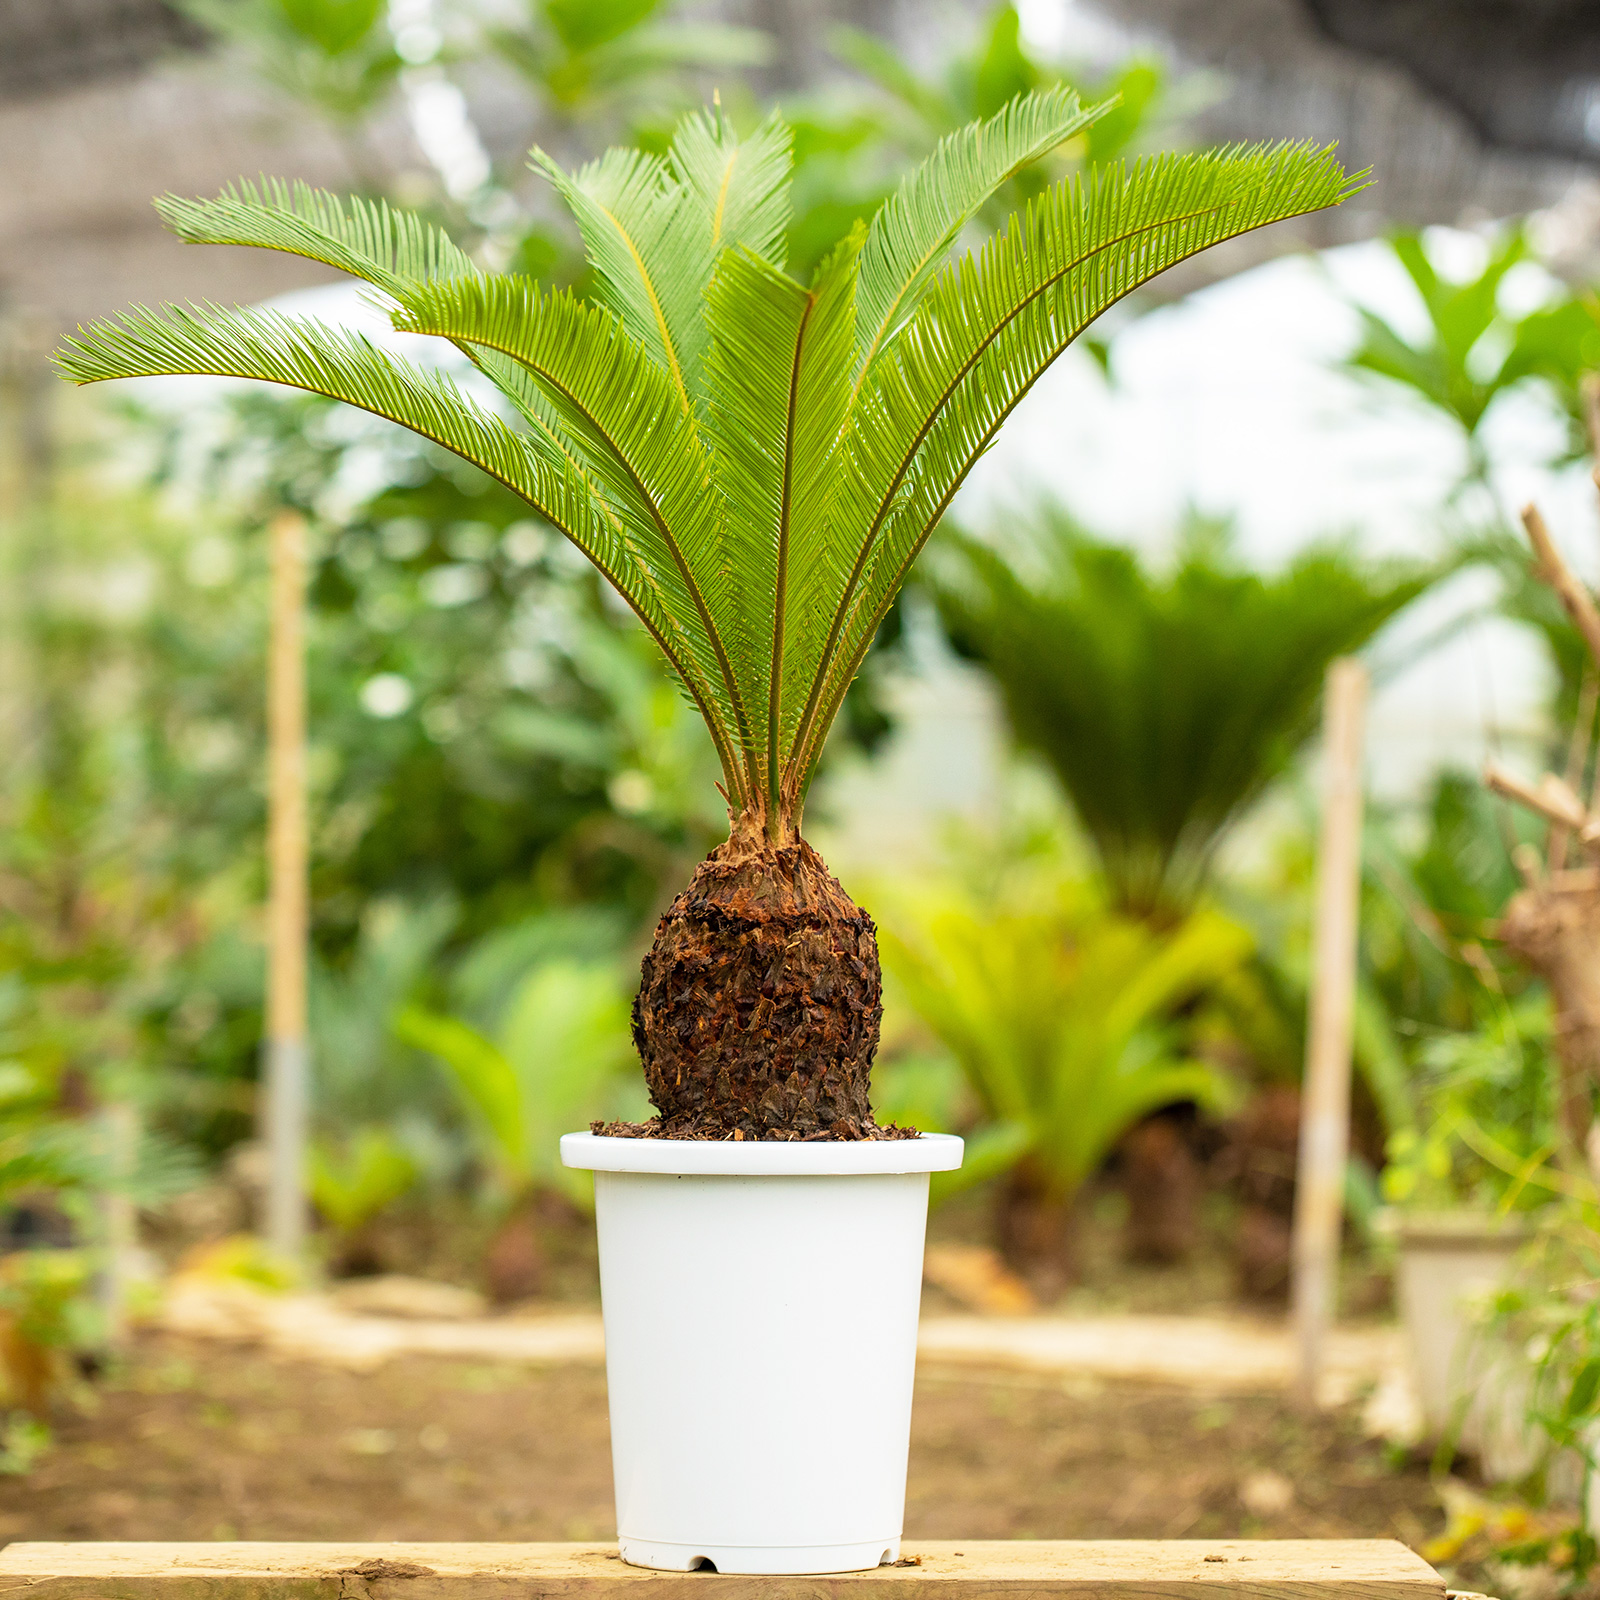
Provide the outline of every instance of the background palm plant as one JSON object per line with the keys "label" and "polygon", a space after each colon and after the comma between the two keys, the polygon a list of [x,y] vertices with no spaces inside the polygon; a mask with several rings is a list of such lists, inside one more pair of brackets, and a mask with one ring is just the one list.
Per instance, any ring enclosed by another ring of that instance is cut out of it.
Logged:
{"label": "background palm plant", "polygon": [[1212,911],[1197,912],[1169,931],[1109,910],[1095,893],[1069,880],[1041,897],[1036,884],[1025,901],[941,885],[891,898],[883,937],[886,965],[912,1010],[960,1065],[985,1118],[958,1179],[964,1183],[1009,1174],[998,1190],[997,1234],[1010,1260],[1053,1279],[1070,1274],[1072,1202],[1124,1135],[1144,1117],[1174,1103],[1192,1102],[1215,1111],[1227,1098],[1226,1085],[1214,1068],[1186,1051],[1173,1014],[1235,972],[1250,953],[1251,939],[1242,927]]}
{"label": "background palm plant", "polygon": [[425,371],[360,337],[262,310],[136,309],[69,340],[60,365],[77,382],[153,374],[225,374],[316,390],[404,424],[466,457],[525,499],[592,559],[634,610],[704,717],[717,751],[733,829],[661,921],[634,1012],[634,1033],[663,1134],[745,1137],[865,1136],[874,1130],[866,1090],[881,1006],[874,929],[799,835],[805,788],[841,702],[904,578],[967,473],[1032,383],[1099,312],[1163,269],[1228,236],[1341,201],[1353,187],[1331,152],[1297,144],[1162,157],[1065,181],[1047,190],[978,253],[944,265],[964,226],[1012,174],[1090,125],[1098,113],[1061,89],[1027,95],[945,140],[872,219],[839,243],[806,287],[781,268],[788,212],[789,133],[775,117],[741,141],[720,112],[686,118],[665,157],[618,149],[572,175],[534,153],[577,219],[595,273],[595,299],[546,292],[522,277],[483,274],[442,234],[391,208],[274,183],[235,186],[214,202],[162,200],[162,214],[185,240],[287,249],[354,272],[389,298],[396,329],[450,340],[501,393],[514,425],[443,374]]}
{"label": "background palm plant", "polygon": [[410,1005],[395,1019],[398,1035],[442,1063],[468,1114],[499,1223],[486,1260],[489,1291],[498,1302],[521,1298],[538,1288],[544,1259],[538,1224],[539,1201],[553,1191],[582,1206],[589,1203],[588,1175],[562,1168],[556,1154],[561,1133],[632,1107],[637,1085],[624,1086],[621,1074],[629,1058],[628,1001],[616,962],[607,959],[560,956],[537,963],[515,986],[488,1035],[461,1017]]}
{"label": "background palm plant", "polygon": [[1232,556],[1225,527],[1198,524],[1189,531],[1169,574],[1152,575],[1132,552],[1088,536],[1060,507],[1046,506],[1005,550],[959,535],[935,585],[942,616],[956,649],[993,673],[1017,739],[1046,758],[1095,848],[1114,904],[1135,916],[1178,917],[1195,903],[1222,835],[1298,752],[1313,730],[1323,677],[1332,657],[1358,649],[1426,587],[1433,574],[1411,567],[1371,567],[1335,547],[1309,551],[1273,577],[1251,573]]}

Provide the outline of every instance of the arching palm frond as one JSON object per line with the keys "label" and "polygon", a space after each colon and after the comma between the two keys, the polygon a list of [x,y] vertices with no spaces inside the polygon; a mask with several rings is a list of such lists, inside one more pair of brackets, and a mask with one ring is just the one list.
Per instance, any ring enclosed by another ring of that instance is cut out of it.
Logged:
{"label": "arching palm frond", "polygon": [[325,395],[398,423],[474,463],[519,496],[571,539],[632,604],[697,702],[722,750],[720,717],[710,688],[696,668],[693,638],[682,619],[658,599],[658,573],[643,562],[626,523],[607,499],[538,433],[519,433],[466,397],[447,375],[427,372],[373,346],[364,336],[330,329],[263,309],[232,310],[206,307],[129,311],[118,321],[104,320],[67,342],[59,358],[63,370],[80,384],[131,375],[208,375],[262,380]]}
{"label": "arching palm frond", "polygon": [[[606,486],[606,499],[627,521],[631,543],[667,614],[678,618],[697,670],[695,681],[719,713],[720,722],[749,746],[749,714],[727,646],[732,618],[713,614],[708,590],[721,571],[722,500],[710,491],[709,473],[696,423],[679,405],[675,385],[643,348],[629,339],[623,322],[602,307],[582,304],[567,293],[545,293],[525,278],[477,278],[424,285],[404,296],[394,323],[404,331],[434,334],[509,358],[523,367],[574,434],[594,443],[588,466]],[[642,597],[623,591],[637,609]]]}
{"label": "arching palm frond", "polygon": [[1018,97],[986,121],[974,123],[946,137],[872,218],[862,255],[856,350],[858,383],[914,311],[922,292],[938,271],[963,228],[1010,177],[1084,129],[1113,108],[1114,101],[1083,109],[1073,91],[1058,87],[1038,94]]}
{"label": "arching palm frond", "polygon": [[1328,148],[1282,145],[1164,157],[1065,181],[1045,193],[974,258],[963,258],[940,277],[886,359],[852,419],[852,473],[838,493],[839,518],[861,531],[850,574],[821,647],[807,715],[793,759],[797,781],[813,766],[820,744],[906,573],[970,469],[1025,392],[1095,317],[1148,279],[1209,246],[1266,224],[1338,203],[1355,189]]}
{"label": "arching palm frond", "polygon": [[963,227],[1006,178],[1093,120],[1069,92],[1020,96],[997,115],[949,137],[866,227],[857,226],[806,286],[781,267],[789,207],[789,130],[774,117],[741,142],[719,110],[686,118],[665,157],[615,150],[572,175],[534,153],[574,212],[595,272],[597,305],[482,272],[427,223],[372,202],[344,202],[301,186],[239,184],[214,202],[162,201],[163,215],[186,240],[251,244],[305,255],[358,275],[390,299],[397,328],[450,339],[504,392],[526,427],[516,429],[472,404],[447,380],[426,375],[362,340],[262,312],[137,311],[70,340],[59,361],[76,382],[159,373],[220,373],[312,388],[393,419],[474,461],[525,498],[592,558],[643,619],[708,723],[722,760],[730,808],[779,842],[795,834],[806,782],[840,702],[906,572],[967,472],[1028,387],[1100,311],[1156,273],[1223,238],[1340,201],[1354,189],[1328,151],[1289,144],[1156,160],[1052,188],[975,257],[945,264]]}
{"label": "arching palm frond", "polygon": [[[392,301],[409,289],[437,280],[477,276],[478,269],[444,232],[411,213],[362,197],[341,198],[303,184],[264,179],[257,183],[242,180],[211,201],[165,196],[156,201],[157,211],[179,237],[190,243],[242,245],[273,249],[323,263],[362,279]],[[572,438],[560,425],[548,400],[537,391],[517,365],[496,352],[462,344],[462,352],[496,384],[528,422],[575,465],[582,460],[586,440]]]}
{"label": "arching palm frond", "polygon": [[264,178],[258,182],[243,180],[229,186],[213,201],[165,195],[155,202],[159,216],[178,237],[189,243],[243,245],[274,249],[315,260],[361,277],[393,295],[406,286],[435,279],[471,276],[479,270],[443,231],[382,201],[356,197],[342,198],[299,183]]}

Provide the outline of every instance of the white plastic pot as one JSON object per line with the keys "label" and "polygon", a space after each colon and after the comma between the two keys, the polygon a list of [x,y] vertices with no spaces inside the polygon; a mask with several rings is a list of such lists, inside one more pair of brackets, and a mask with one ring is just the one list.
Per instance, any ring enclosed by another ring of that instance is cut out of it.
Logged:
{"label": "white plastic pot", "polygon": [[1398,1243],[1396,1289],[1425,1427],[1431,1439],[1450,1433],[1464,1449],[1479,1457],[1485,1476],[1492,1482],[1515,1480],[1533,1468],[1538,1451],[1523,1416],[1528,1383],[1519,1363],[1498,1362],[1494,1349],[1474,1338],[1468,1315],[1473,1302],[1494,1291],[1508,1276],[1517,1253],[1531,1235],[1526,1219],[1461,1211],[1420,1214],[1397,1212],[1385,1213],[1378,1226]]}
{"label": "white plastic pot", "polygon": [[570,1133],[560,1141],[564,1164],[594,1170],[619,1543],[624,1561],[650,1568],[752,1574],[809,1574],[867,1569],[899,1558],[929,1174],[960,1166],[963,1141],[946,1135],[891,1141],[746,1142],[627,1139]]}

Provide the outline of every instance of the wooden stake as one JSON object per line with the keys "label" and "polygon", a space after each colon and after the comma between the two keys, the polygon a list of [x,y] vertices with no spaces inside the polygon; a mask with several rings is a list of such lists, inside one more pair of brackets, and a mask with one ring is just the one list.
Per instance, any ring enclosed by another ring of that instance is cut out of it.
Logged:
{"label": "wooden stake", "polygon": [[308,1063],[306,1039],[306,972],[308,929],[308,862],[306,802],[304,620],[306,576],[306,524],[296,513],[284,512],[271,525],[271,601],[268,674],[268,858],[269,880],[267,1003],[265,1051],[265,1134],[269,1157],[266,1233],[273,1250],[288,1258],[299,1258],[306,1232],[305,1155],[308,1115]]}
{"label": "wooden stake", "polygon": [[139,1138],[139,1116],[133,1102],[121,1098],[106,1105],[99,1115],[104,1154],[111,1183],[103,1198],[105,1260],[100,1282],[100,1297],[109,1344],[116,1349],[126,1343],[128,1290],[137,1242],[137,1214],[129,1188],[134,1176]]}
{"label": "wooden stake", "polygon": [[1361,856],[1363,737],[1368,674],[1358,661],[1344,657],[1330,664],[1325,691],[1324,756],[1324,806],[1318,868],[1306,1071],[1302,1109],[1293,1239],[1293,1316],[1298,1354],[1297,1395],[1304,1406],[1314,1406],[1324,1344],[1335,1306],[1348,1135]]}
{"label": "wooden stake", "polygon": [[1600,666],[1600,613],[1586,587],[1575,577],[1559,552],[1537,507],[1531,503],[1522,510],[1521,520],[1537,559],[1540,577],[1554,590],[1586,644],[1594,661]]}

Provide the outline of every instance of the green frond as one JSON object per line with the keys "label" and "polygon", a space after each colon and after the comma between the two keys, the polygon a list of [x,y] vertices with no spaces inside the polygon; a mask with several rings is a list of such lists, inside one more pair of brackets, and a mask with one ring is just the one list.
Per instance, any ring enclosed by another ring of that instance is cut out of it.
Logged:
{"label": "green frond", "polygon": [[[382,200],[344,199],[306,185],[265,178],[256,183],[241,181],[227,187],[215,201],[164,196],[155,203],[160,216],[179,237],[190,243],[245,245],[282,251],[326,264],[363,280],[393,299],[420,283],[476,276],[478,269],[447,235],[413,213],[395,209]],[[547,404],[531,388],[521,370],[497,355],[463,350],[537,431],[576,465],[582,452],[579,442],[567,436]]]}
{"label": "green frond", "polygon": [[794,489],[781,676],[781,715],[777,720],[777,744],[788,760],[827,633],[830,610],[848,575],[851,529],[835,517],[837,489],[847,470],[843,461],[852,396],[851,377],[860,253],[866,232],[859,225],[818,268],[799,369],[794,440]]}
{"label": "green frond", "polygon": [[911,315],[924,289],[943,264],[965,225],[1010,177],[1086,127],[1111,108],[1112,102],[1084,109],[1073,91],[1060,87],[1016,97],[987,121],[974,123],[947,136],[873,217],[862,254],[856,347],[857,383]]}
{"label": "green frond", "polygon": [[207,375],[266,381],[332,397],[397,423],[472,462],[521,497],[570,538],[629,601],[677,671],[716,735],[720,719],[679,615],[662,595],[658,577],[637,547],[634,532],[615,505],[597,495],[586,478],[536,434],[518,433],[465,397],[447,375],[426,372],[374,346],[365,336],[290,318],[268,309],[168,308],[157,311],[134,307],[118,321],[100,321],[67,340],[56,361],[66,377],[79,384],[129,377]]}
{"label": "green frond", "polygon": [[701,214],[671,177],[665,160],[641,151],[616,148],[570,175],[542,150],[535,148],[531,162],[551,180],[574,215],[599,283],[598,298],[619,316],[631,337],[649,351],[656,364],[672,375],[683,411],[692,412],[691,375],[698,370],[704,339],[700,299],[704,279],[699,274]]}
{"label": "green frond", "polygon": [[60,365],[76,381],[183,372],[259,379],[324,393],[395,421],[475,462],[534,506],[585,551],[640,615],[712,730],[735,808],[763,810],[780,830],[791,824],[829,724],[907,570],[971,466],[1031,384],[1093,317],[1153,275],[1218,240],[1341,200],[1353,189],[1329,152],[1293,145],[1164,158],[1053,187],[974,258],[946,264],[963,227],[1009,176],[1094,120],[1066,89],[1025,96],[947,139],[872,220],[845,240],[806,288],[781,268],[789,212],[790,132],[774,117],[741,142],[719,110],[686,118],[665,157],[617,149],[570,175],[537,150],[532,157],[573,209],[596,275],[596,304],[482,272],[437,229],[389,206],[267,180],[235,185],[213,201],[163,199],[160,212],[183,239],[285,250],[356,274],[395,304],[395,327],[450,339],[509,400],[526,431],[474,405],[446,378],[425,373],[355,337],[261,311],[137,310],[69,340]]}
{"label": "green frond", "polygon": [[794,446],[800,372],[813,301],[806,289],[747,249],[725,250],[705,297],[708,334],[706,433],[726,515],[725,572],[729,647],[742,677],[751,687],[752,732],[766,789],[768,820],[777,820],[780,752],[774,734],[779,720],[796,462]]}
{"label": "green frond", "polygon": [[412,283],[473,275],[478,269],[447,235],[414,214],[395,209],[382,200],[344,199],[301,183],[263,177],[258,183],[245,180],[227,186],[215,200],[187,199],[167,194],[154,202],[160,217],[177,236],[189,243],[243,245],[279,250],[329,265],[361,278],[393,296]]}
{"label": "green frond", "polygon": [[727,649],[738,623],[727,607],[712,608],[728,574],[722,532],[725,515],[722,499],[712,491],[709,468],[694,420],[681,407],[672,381],[618,318],[602,306],[584,304],[568,293],[546,293],[524,277],[501,276],[439,281],[404,293],[393,323],[401,331],[435,335],[505,356],[526,370],[574,435],[597,441],[605,453],[588,464],[605,486],[605,500],[626,524],[629,544],[663,614],[674,619],[702,701],[715,709],[719,746],[754,747],[742,685]]}
{"label": "green frond", "polygon": [[1331,148],[1283,144],[1153,158],[1128,170],[1119,165],[1057,185],[1019,215],[974,258],[961,259],[941,276],[891,348],[856,408],[850,433],[849,470],[838,490],[838,518],[858,536],[854,566],[837,603],[793,763],[798,780],[809,771],[845,692],[910,566],[971,467],[1031,385],[1094,318],[1152,276],[1216,243],[1278,220],[1335,205],[1362,186],[1338,165]]}
{"label": "green frond", "polygon": [[701,369],[706,341],[703,300],[721,252],[740,245],[771,261],[780,262],[789,216],[790,135],[786,126],[774,116],[742,143],[720,111],[693,113],[680,124],[666,159],[617,148],[573,174],[567,174],[545,153],[535,149],[532,162],[552,180],[573,212],[600,284],[600,298],[620,316],[630,333],[675,378],[683,410],[693,411],[702,397]]}
{"label": "green frond", "polygon": [[719,109],[689,114],[677,128],[668,157],[673,176],[703,214],[712,260],[726,247],[742,246],[776,266],[783,267],[787,232],[792,216],[789,182],[792,163],[790,131],[775,112],[748,138],[741,142]]}

